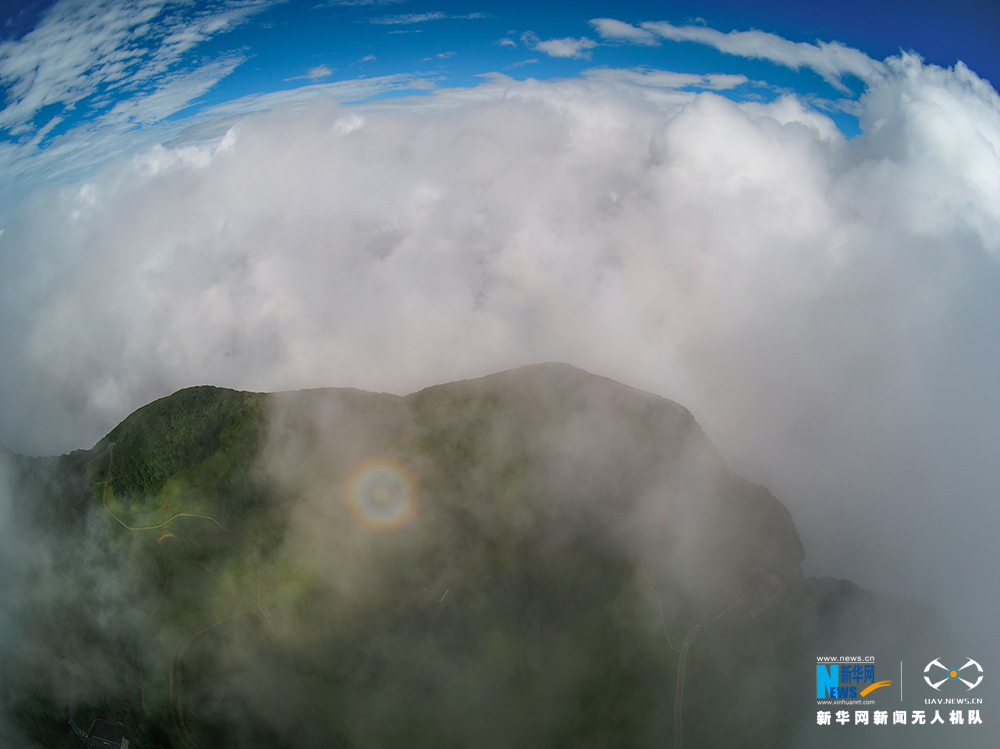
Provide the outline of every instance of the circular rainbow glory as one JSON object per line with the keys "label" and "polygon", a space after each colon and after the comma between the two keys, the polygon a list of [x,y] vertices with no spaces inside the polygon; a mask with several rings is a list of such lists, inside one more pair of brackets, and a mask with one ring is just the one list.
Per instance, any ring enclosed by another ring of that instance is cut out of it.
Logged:
{"label": "circular rainbow glory", "polygon": [[415,471],[398,458],[387,455],[378,455],[367,458],[354,467],[345,480],[345,493],[348,506],[355,519],[368,530],[384,532],[399,529],[410,523],[416,516],[419,482]]}

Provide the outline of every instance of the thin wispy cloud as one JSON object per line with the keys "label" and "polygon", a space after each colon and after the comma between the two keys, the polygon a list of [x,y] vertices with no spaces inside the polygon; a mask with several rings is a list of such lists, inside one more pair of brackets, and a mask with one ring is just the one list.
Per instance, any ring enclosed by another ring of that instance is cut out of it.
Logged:
{"label": "thin wispy cloud", "polygon": [[332,69],[325,65],[319,65],[308,70],[304,75],[296,76],[284,79],[285,81],[306,80],[314,81],[331,76],[336,69]]}
{"label": "thin wispy cloud", "polygon": [[363,101],[383,94],[408,90],[426,90],[435,86],[423,76],[415,74],[393,74],[384,76],[362,77],[327,83],[318,83],[293,89],[245,96],[206,108],[200,116],[209,126],[214,121],[232,122],[251,114],[269,111],[278,108],[300,110],[308,108],[317,98],[348,102]]}
{"label": "thin wispy cloud", "polygon": [[405,25],[446,19],[455,20],[475,20],[493,18],[493,14],[489,13],[479,12],[460,15],[451,15],[441,12],[426,12],[372,17],[368,19],[369,23],[380,25]]}
{"label": "thin wispy cloud", "polygon": [[586,79],[603,81],[608,83],[621,82],[647,87],[679,89],[686,88],[720,91],[732,89],[750,82],[744,75],[722,74],[689,74],[647,69],[628,69],[596,68],[584,71],[582,74]]}
{"label": "thin wispy cloud", "polygon": [[243,56],[231,56],[207,63],[193,71],[165,76],[151,92],[138,95],[115,103],[110,110],[99,118],[98,122],[104,126],[146,124],[158,122],[183,109],[196,99],[210,90],[245,60]]}
{"label": "thin wispy cloud", "polygon": [[406,25],[444,19],[448,17],[444,12],[428,12],[426,13],[415,13],[395,15],[387,15],[376,17],[372,17],[368,19],[369,23],[380,25]]}
{"label": "thin wispy cloud", "polygon": [[315,8],[333,7],[365,7],[391,5],[400,4],[410,2],[410,0],[326,0],[314,6]]}
{"label": "thin wispy cloud", "polygon": [[[156,0],[137,0],[127,5],[110,1],[81,3],[64,0],[47,9],[37,26],[19,39],[0,42],[0,82],[5,94],[5,106],[0,112],[0,129],[15,135],[33,132],[33,119],[42,108],[61,105],[64,111],[111,108],[110,93],[129,92],[157,103],[136,121],[146,121],[155,113],[167,112],[164,105],[170,102],[183,109],[192,99],[179,94],[183,86],[176,77],[164,82],[158,79],[171,71],[184,56],[201,43],[235,28],[275,3],[271,0],[233,4],[216,0],[198,14],[185,14],[188,3]],[[200,82],[194,87],[201,90],[213,71],[220,72],[225,66],[216,61],[200,73],[184,72]]]}
{"label": "thin wispy cloud", "polygon": [[667,22],[644,22],[638,28],[619,22],[609,23],[609,19],[597,19],[591,22],[602,38],[619,42],[628,41],[647,45],[649,38],[641,33],[653,34],[663,39],[680,42],[688,41],[710,46],[724,53],[751,59],[762,59],[797,70],[804,67],[813,70],[838,90],[850,92],[841,79],[849,74],[865,81],[885,73],[885,66],[860,51],[837,42],[818,41],[814,44],[790,41],[774,34],[753,30],[724,33],[714,29],[696,25],[675,26]]}

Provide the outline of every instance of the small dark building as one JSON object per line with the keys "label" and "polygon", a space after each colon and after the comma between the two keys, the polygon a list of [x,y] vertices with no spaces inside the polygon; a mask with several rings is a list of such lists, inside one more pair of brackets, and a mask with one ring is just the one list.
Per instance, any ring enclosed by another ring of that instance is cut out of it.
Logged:
{"label": "small dark building", "polygon": [[73,732],[80,740],[85,745],[91,749],[141,749],[136,740],[126,733],[124,726],[115,722],[99,719],[94,721],[88,734],[84,735],[71,721],[70,725]]}

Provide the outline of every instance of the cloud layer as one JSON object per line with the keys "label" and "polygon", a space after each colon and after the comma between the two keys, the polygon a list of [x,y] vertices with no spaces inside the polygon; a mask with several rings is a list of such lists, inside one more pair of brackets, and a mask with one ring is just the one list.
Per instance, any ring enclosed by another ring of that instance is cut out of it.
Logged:
{"label": "cloud layer", "polygon": [[992,586],[976,562],[994,524],[1000,394],[994,374],[1000,361],[995,332],[1000,294],[1000,98],[963,65],[947,71],[906,56],[888,60],[861,100],[865,134],[847,142],[829,120],[793,97],[739,105],[716,95],[667,91],[650,71],[595,74],[585,80],[519,83],[499,76],[474,89],[445,91],[416,101],[350,109],[326,99],[241,120],[215,149],[157,147],[116,166],[88,184],[32,197],[0,235],[2,439],[9,448],[50,453],[90,445],[135,407],[184,386],[205,383],[265,391],[340,384],[398,393],[534,361],[562,360],[678,400],[691,409],[735,469],[770,486],[793,510],[815,569],[913,593],[950,591],[973,621],[990,613],[980,594]]}

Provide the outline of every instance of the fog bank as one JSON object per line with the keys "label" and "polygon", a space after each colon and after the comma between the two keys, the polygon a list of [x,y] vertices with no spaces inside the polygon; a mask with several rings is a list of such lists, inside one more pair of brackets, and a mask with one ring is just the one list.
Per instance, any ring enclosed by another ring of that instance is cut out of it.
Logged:
{"label": "fog bank", "polygon": [[521,83],[498,75],[477,88],[351,109],[329,100],[242,119],[218,145],[152,149],[75,188],[33,195],[0,234],[0,363],[2,442],[25,453],[54,453],[91,445],[135,407],[186,385],[207,383],[256,391],[342,385],[395,393],[538,361],[564,361],[676,400],[688,407],[735,471],[770,487],[791,509],[807,549],[807,569],[930,598],[950,609],[979,652],[991,647],[984,628],[996,612],[986,600],[994,585],[981,559],[996,520],[999,345],[995,332],[1000,306],[1000,97],[962,64],[946,71],[907,55],[890,59],[861,99],[863,135],[845,141],[831,121],[794,97],[739,104],[715,95],[663,89],[612,71],[583,80]]}

